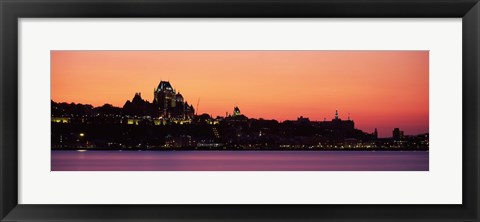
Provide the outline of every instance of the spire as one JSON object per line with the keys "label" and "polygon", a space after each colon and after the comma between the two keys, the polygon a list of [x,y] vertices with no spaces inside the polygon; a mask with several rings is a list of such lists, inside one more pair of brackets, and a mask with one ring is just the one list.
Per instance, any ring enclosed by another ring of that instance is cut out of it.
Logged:
{"label": "spire", "polygon": [[336,109],[335,115],[335,119],[338,119],[338,110]]}
{"label": "spire", "polygon": [[348,113],[348,120],[350,120],[350,113]]}

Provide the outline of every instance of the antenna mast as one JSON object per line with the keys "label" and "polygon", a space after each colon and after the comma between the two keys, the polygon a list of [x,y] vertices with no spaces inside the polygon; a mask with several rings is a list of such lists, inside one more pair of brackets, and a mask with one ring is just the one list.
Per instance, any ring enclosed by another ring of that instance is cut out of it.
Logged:
{"label": "antenna mast", "polygon": [[198,97],[197,104],[195,112],[196,114],[194,115],[198,115],[199,104],[200,98],[199,99]]}

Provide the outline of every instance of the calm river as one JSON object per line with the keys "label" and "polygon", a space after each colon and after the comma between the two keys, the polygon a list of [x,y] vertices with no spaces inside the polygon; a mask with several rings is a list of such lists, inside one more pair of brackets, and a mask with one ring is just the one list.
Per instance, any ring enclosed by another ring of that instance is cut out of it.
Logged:
{"label": "calm river", "polygon": [[52,151],[51,167],[52,171],[429,171],[429,151],[59,151]]}

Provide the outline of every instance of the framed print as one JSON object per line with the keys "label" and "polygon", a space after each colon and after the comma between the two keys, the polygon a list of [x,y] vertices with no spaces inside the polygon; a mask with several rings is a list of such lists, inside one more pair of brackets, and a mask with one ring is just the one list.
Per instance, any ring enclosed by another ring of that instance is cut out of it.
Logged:
{"label": "framed print", "polygon": [[93,220],[197,220],[245,221],[359,220],[411,221],[426,220],[478,221],[478,44],[479,6],[477,1],[301,1],[150,1],[2,1],[1,150],[1,221]]}

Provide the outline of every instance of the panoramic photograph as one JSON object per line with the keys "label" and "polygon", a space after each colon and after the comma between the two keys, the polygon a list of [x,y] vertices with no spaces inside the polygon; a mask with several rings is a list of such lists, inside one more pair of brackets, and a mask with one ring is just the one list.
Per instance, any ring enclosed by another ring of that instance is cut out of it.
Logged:
{"label": "panoramic photograph", "polygon": [[51,171],[429,171],[429,51],[394,50],[390,51],[260,50],[193,51],[167,50],[139,51],[110,51],[60,50],[51,52]]}

